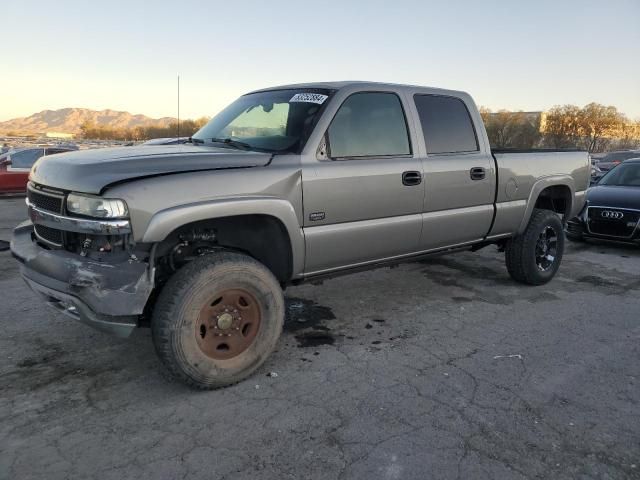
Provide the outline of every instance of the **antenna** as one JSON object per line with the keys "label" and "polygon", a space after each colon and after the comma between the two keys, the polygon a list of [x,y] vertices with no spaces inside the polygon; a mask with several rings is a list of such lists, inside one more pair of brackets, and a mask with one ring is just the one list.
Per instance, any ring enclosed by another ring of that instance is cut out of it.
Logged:
{"label": "antenna", "polygon": [[178,73],[177,78],[177,136],[180,137],[180,76]]}

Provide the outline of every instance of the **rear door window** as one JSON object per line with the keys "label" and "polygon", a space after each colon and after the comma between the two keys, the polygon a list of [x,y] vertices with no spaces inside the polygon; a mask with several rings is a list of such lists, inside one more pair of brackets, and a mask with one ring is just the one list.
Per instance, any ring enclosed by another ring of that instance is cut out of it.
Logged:
{"label": "rear door window", "polygon": [[329,149],[331,158],[377,157],[382,156],[402,156],[412,154],[404,112],[399,98],[395,93],[375,92],[361,92],[349,96],[340,107],[328,129]]}
{"label": "rear door window", "polygon": [[414,95],[414,99],[418,112],[426,145],[427,153],[432,154],[438,154],[472,152],[479,150],[476,133],[468,110],[462,100],[455,97],[436,95]]}
{"label": "rear door window", "polygon": [[15,169],[30,169],[38,158],[44,155],[44,149],[40,148],[35,149],[31,149],[18,151],[10,155],[11,161],[11,167]]}

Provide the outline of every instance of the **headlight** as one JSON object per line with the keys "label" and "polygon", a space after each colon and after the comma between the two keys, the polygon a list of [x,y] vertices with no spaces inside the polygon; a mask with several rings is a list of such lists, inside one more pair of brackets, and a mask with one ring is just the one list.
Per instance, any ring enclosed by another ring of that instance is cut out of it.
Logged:
{"label": "headlight", "polygon": [[71,193],[67,198],[67,210],[73,213],[85,216],[101,218],[121,218],[128,217],[128,209],[126,203],[120,199],[112,199],[81,194]]}

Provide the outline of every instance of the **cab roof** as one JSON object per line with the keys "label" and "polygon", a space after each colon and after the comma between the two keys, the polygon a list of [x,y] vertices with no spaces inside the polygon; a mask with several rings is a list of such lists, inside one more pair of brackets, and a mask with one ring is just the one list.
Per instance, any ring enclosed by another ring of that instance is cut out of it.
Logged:
{"label": "cab roof", "polygon": [[339,90],[352,87],[366,89],[374,89],[378,87],[392,88],[396,90],[401,90],[405,89],[414,91],[417,89],[424,90],[425,92],[445,95],[462,96],[468,96],[465,92],[431,87],[403,84],[386,83],[382,82],[360,81],[330,81],[328,82],[320,82],[304,83],[284,85],[270,87],[256,90],[248,93],[254,93],[277,90],[292,89],[324,89]]}

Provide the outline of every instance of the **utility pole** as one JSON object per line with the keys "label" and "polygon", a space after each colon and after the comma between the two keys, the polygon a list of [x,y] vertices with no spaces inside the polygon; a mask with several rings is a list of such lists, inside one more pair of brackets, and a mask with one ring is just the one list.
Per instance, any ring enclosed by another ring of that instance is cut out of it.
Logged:
{"label": "utility pole", "polygon": [[180,137],[180,77],[178,73],[177,78],[177,136]]}

